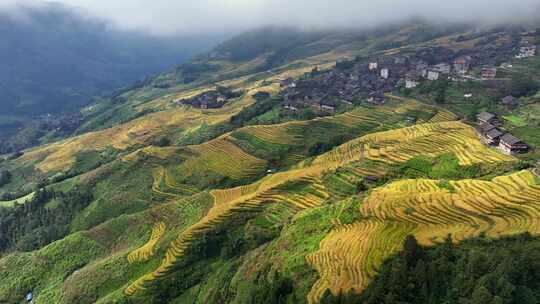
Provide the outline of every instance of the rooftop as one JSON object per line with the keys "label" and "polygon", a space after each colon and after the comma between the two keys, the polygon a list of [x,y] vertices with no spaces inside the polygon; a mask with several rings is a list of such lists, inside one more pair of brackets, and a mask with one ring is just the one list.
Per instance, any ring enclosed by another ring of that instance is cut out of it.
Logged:
{"label": "rooftop", "polygon": [[492,139],[500,137],[500,136],[504,134],[503,133],[497,129],[495,129],[497,128],[493,129],[486,133],[486,136]]}
{"label": "rooftop", "polygon": [[478,120],[487,121],[491,120],[491,119],[495,118],[495,115],[491,113],[487,112],[482,112],[478,114],[477,117]]}
{"label": "rooftop", "polygon": [[507,133],[503,135],[500,140],[510,145],[514,145],[515,144],[523,142],[518,138],[512,135],[512,134]]}

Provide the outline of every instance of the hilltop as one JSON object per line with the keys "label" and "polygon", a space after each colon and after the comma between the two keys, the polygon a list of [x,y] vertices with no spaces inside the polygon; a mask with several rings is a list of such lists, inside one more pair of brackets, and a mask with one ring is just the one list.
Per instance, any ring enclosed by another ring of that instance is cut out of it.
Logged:
{"label": "hilltop", "polygon": [[[437,299],[444,288],[459,288],[464,283],[456,280],[431,280],[437,271],[462,274],[464,265],[501,265],[521,248],[538,248],[540,180],[537,167],[540,88],[540,56],[519,56],[540,41],[539,31],[513,26],[475,28],[471,25],[435,26],[417,20],[372,30],[308,32],[282,28],[266,28],[240,35],[168,72],[151,77],[83,109],[84,120],[73,136],[3,157],[0,166],[0,302],[18,302],[31,290],[37,303],[355,303],[360,300],[372,303]],[[487,295],[517,302],[523,294],[534,300],[538,291],[532,277],[521,278],[509,267],[498,267],[499,274],[513,287],[503,294],[491,278],[474,271],[474,286],[459,298],[466,302]],[[494,128],[519,138],[509,154],[486,134]],[[486,255],[474,260],[468,253],[485,250]],[[443,298],[453,302],[460,296],[449,292]],[[523,254],[520,266],[534,257]],[[512,95],[513,102],[503,103],[502,98]],[[494,126],[488,132],[482,118]],[[388,286],[404,286],[406,292]]]}

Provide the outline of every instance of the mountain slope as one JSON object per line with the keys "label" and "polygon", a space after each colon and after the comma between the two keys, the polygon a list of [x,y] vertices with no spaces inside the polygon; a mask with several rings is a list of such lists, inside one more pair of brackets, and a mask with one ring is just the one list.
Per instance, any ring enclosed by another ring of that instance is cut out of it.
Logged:
{"label": "mountain slope", "polygon": [[[170,72],[161,74],[85,109],[91,112],[79,135],[2,158],[0,169],[3,177],[0,225],[0,302],[18,302],[27,291],[33,291],[36,303],[336,303],[350,298],[352,302],[366,290],[373,292],[372,283],[387,259],[392,259],[411,235],[426,247],[437,246],[451,233],[456,246],[473,237],[495,238],[529,232],[535,237],[540,233],[540,180],[533,162],[538,152],[533,141],[528,154],[506,155],[482,142],[470,118],[473,109],[494,111],[502,117],[530,113],[522,130],[533,130],[537,121],[531,108],[538,102],[534,94],[521,96],[516,111],[488,102],[523,68],[535,75],[539,72],[528,62],[537,62],[538,56],[514,62],[515,69],[491,82],[476,78],[479,67],[497,60],[510,60],[522,34],[518,28],[476,29],[459,26],[443,29],[420,23],[407,23],[397,33],[395,29],[355,33],[320,33],[297,37],[299,33],[283,35],[293,51],[274,67],[267,63],[272,54],[287,54],[271,36],[265,48],[252,50],[249,56],[234,57],[233,53],[242,36]],[[368,70],[369,61],[392,62],[401,57],[431,58],[435,64],[470,52],[476,61],[469,81],[427,81],[407,91],[397,77],[384,78]],[[342,85],[354,82],[361,88],[351,100],[342,97]],[[370,90],[383,90],[384,104],[370,98]],[[472,90],[478,100],[461,101],[465,90]],[[306,49],[317,44],[330,46],[314,53]],[[31,197],[26,203],[14,204],[14,198]],[[316,101],[322,89],[329,94]],[[434,102],[443,93],[445,102]]]}
{"label": "mountain slope", "polygon": [[0,102],[2,109],[0,126],[5,125],[14,120],[34,117],[38,115],[78,110],[81,106],[89,103],[96,96],[126,85],[176,64],[179,64],[212,44],[212,37],[155,37],[142,33],[116,30],[103,22],[86,17],[69,7],[58,4],[45,4],[37,7],[23,6],[3,8],[0,12],[0,33],[3,38],[0,44],[0,55],[3,59],[0,65],[0,91],[3,97]]}

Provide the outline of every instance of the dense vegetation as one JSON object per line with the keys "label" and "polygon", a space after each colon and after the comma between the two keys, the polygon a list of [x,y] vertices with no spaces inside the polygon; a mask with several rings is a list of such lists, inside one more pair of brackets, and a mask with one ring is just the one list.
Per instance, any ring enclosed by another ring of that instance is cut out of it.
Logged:
{"label": "dense vegetation", "polygon": [[392,304],[403,303],[432,303],[495,304],[510,303],[531,304],[540,302],[540,262],[540,240],[527,234],[493,240],[481,237],[467,241],[457,246],[452,244],[450,235],[442,245],[431,248],[420,247],[415,238],[410,235],[404,242],[403,250],[383,264],[377,277],[360,296],[344,295],[337,297],[329,297],[321,303],[339,303],[343,304],[362,303]]}
{"label": "dense vegetation", "polygon": [[6,170],[2,171],[0,171],[0,187],[4,186],[4,185],[9,183],[11,180],[12,176],[10,172]]}
{"label": "dense vegetation", "polygon": [[81,187],[77,187],[66,192],[59,192],[42,189],[37,191],[32,199],[23,204],[17,205],[11,208],[0,208],[0,252],[2,252],[14,249],[25,251],[35,250],[63,237],[70,233],[70,224],[72,219],[92,201],[93,196],[91,188]]}

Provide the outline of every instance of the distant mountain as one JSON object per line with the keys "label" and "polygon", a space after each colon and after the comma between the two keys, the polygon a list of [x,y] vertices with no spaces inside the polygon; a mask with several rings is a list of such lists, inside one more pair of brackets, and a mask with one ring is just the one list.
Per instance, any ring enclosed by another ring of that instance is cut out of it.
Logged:
{"label": "distant mountain", "polygon": [[48,4],[37,7],[22,6],[12,10],[0,11],[0,108],[0,126],[18,119],[46,113],[53,113],[75,109],[90,101],[93,96],[129,84],[150,74],[155,73],[173,65],[181,63],[195,54],[211,47],[216,37],[203,36],[165,37],[157,37],[139,32],[115,30],[103,21],[86,17],[72,9],[60,4]]}

